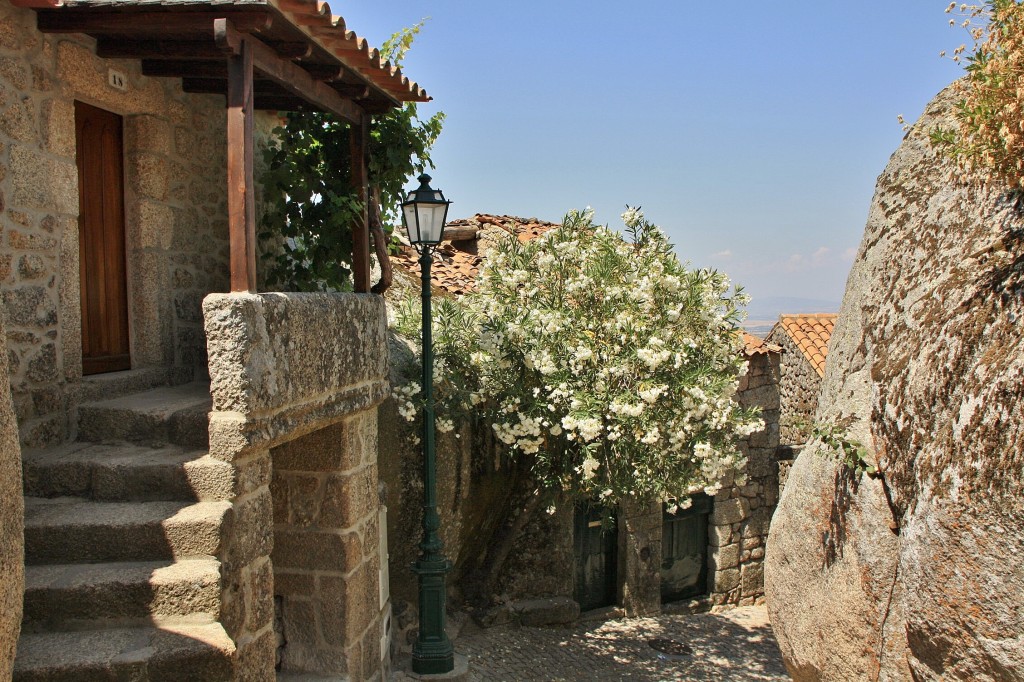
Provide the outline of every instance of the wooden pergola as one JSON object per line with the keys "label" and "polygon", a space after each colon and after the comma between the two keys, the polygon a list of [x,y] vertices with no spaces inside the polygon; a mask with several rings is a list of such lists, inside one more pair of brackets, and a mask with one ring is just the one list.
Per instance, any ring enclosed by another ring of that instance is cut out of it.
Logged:
{"label": "wooden pergola", "polygon": [[427,94],[390,64],[381,60],[379,52],[346,28],[343,19],[332,15],[328,4],[314,0],[163,0],[81,0],[60,4],[60,0],[13,0],[14,4],[35,8],[39,31],[49,33],[83,33],[95,38],[98,57],[141,59],[142,73],[153,77],[180,77],[185,92],[225,94],[227,106],[227,163],[231,285],[232,292],[256,292],[253,110],[330,112],[351,123],[352,181],[364,207],[360,223],[353,226],[353,275],[355,292],[370,291],[370,245],[367,201],[369,194],[367,167],[370,116],[411,101],[429,101]]}

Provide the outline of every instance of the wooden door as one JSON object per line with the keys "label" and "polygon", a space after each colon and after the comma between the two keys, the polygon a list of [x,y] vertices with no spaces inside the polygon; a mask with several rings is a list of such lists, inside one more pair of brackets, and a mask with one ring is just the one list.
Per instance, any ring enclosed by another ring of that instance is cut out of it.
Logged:
{"label": "wooden door", "polygon": [[703,494],[693,495],[691,507],[670,513],[666,510],[663,517],[661,584],[662,602],[668,602],[695,597],[707,593],[707,569],[708,517],[712,509],[713,499]]}
{"label": "wooden door", "polygon": [[595,506],[583,505],[576,508],[574,528],[574,547],[576,570],[574,596],[582,611],[613,605],[616,600],[617,574],[617,535],[615,527],[608,529],[602,528],[602,520],[607,513],[605,509]]}
{"label": "wooden door", "polygon": [[77,158],[79,185],[79,236],[83,374],[92,374],[130,369],[124,215],[122,120],[120,116],[80,102],[75,102]]}

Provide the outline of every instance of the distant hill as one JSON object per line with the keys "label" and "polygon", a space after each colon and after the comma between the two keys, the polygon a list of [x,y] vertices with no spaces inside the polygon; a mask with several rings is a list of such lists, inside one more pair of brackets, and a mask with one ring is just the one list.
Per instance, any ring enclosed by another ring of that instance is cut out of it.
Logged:
{"label": "distant hill", "polygon": [[742,327],[747,331],[756,336],[763,338],[782,314],[815,313],[834,313],[839,311],[840,301],[794,297],[765,297],[753,299],[747,308],[748,316]]}

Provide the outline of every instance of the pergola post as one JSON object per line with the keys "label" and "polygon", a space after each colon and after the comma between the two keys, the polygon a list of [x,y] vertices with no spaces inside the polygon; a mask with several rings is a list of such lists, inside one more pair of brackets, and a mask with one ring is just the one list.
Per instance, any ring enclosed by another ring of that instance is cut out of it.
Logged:
{"label": "pergola post", "polygon": [[253,127],[253,55],[250,40],[242,40],[238,52],[228,57],[227,124],[227,145],[228,213],[230,252],[230,284],[232,292],[256,292],[254,176],[253,169],[254,150]]}
{"label": "pergola post", "polygon": [[351,123],[350,137],[351,177],[358,200],[362,206],[360,215],[352,229],[352,269],[354,290],[357,294],[370,292],[371,282],[369,219],[369,205],[370,195],[368,181],[369,130],[370,116],[363,112],[359,117],[359,121]]}

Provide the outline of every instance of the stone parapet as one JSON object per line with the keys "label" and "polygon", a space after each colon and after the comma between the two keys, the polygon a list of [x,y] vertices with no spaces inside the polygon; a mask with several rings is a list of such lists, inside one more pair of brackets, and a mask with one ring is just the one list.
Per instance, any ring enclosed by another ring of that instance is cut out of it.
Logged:
{"label": "stone parapet", "polygon": [[347,294],[219,294],[208,296],[203,303],[213,401],[210,423],[210,455],[236,467],[238,484],[232,531],[222,544],[225,584],[222,600],[225,628],[238,644],[240,673],[247,679],[273,679],[275,664],[289,674],[343,675],[352,680],[372,679],[388,666],[388,591],[380,589],[381,569],[377,459],[377,406],[388,393],[384,302],[376,296]]}

